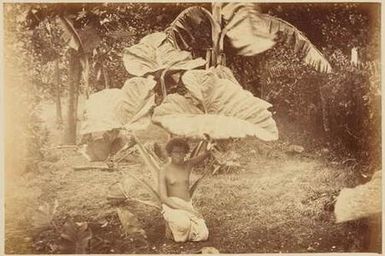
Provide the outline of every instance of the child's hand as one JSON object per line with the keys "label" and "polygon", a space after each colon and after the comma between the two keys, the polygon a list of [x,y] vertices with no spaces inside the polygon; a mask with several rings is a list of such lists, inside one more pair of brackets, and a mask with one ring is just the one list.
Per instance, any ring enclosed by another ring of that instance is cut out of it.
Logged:
{"label": "child's hand", "polygon": [[212,151],[216,145],[216,143],[211,142],[210,140],[207,144],[207,148],[206,146],[207,151]]}
{"label": "child's hand", "polygon": [[206,150],[209,151],[213,150],[216,145],[217,144],[213,142],[211,138],[208,134],[204,134],[205,137],[207,142]]}

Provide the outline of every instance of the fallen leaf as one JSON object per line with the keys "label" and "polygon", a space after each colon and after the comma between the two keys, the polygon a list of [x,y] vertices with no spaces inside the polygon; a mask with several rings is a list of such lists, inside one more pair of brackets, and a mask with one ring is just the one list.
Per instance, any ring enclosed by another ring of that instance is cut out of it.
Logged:
{"label": "fallen leaf", "polygon": [[92,233],[90,228],[88,226],[87,222],[74,222],[70,219],[65,222],[62,232],[60,235],[62,238],[70,242],[67,247],[67,249],[69,252],[78,254],[82,253],[86,253],[86,249],[88,245],[89,241],[92,237]]}
{"label": "fallen leaf", "polygon": [[141,227],[139,221],[135,215],[131,213],[128,209],[122,207],[118,207],[117,210],[118,216],[120,221],[122,225],[122,230],[125,235],[138,235],[142,236],[146,238],[147,237],[145,232]]}

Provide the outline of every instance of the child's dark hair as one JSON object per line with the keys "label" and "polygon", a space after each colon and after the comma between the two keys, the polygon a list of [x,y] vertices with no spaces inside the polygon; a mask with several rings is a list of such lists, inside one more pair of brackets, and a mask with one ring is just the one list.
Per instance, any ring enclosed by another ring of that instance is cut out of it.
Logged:
{"label": "child's dark hair", "polygon": [[174,147],[180,147],[184,148],[186,154],[187,153],[188,153],[190,149],[189,145],[185,139],[181,138],[173,138],[169,140],[166,146],[166,150],[168,154],[172,154],[171,153]]}

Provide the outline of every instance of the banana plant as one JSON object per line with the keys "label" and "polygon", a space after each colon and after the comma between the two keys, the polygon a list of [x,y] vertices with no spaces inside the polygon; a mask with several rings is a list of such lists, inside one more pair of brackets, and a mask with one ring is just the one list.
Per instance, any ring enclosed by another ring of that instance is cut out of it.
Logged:
{"label": "banana plant", "polygon": [[[226,49],[224,47],[226,41],[237,54],[243,56],[253,56],[272,48],[276,43],[279,37],[292,47],[299,55],[304,56],[303,61],[321,72],[332,72],[332,67],[321,53],[302,32],[289,23],[281,19],[260,12],[257,5],[252,3],[226,3],[214,2],[212,5],[212,13],[201,7],[191,7],[179,14],[166,30],[168,40],[178,49],[187,50],[195,49],[197,44],[208,48],[208,54],[210,66],[224,65]],[[195,31],[203,31],[207,31],[199,36],[201,37],[194,36]],[[205,30],[201,27],[210,27],[212,30]],[[210,41],[206,39],[211,37],[211,43],[206,43]]]}
{"label": "banana plant", "polygon": [[63,14],[59,14],[58,17],[62,26],[66,33],[69,42],[68,45],[72,48],[78,52],[80,60],[82,66],[84,85],[85,83],[85,90],[86,96],[88,99],[90,91],[89,80],[90,69],[89,56],[96,47],[97,47],[101,40],[97,35],[95,28],[91,25],[87,25],[81,30],[76,30],[71,21]]}
{"label": "banana plant", "polygon": [[47,32],[50,33],[50,26],[47,20],[58,21],[65,33],[63,35],[66,41],[66,47],[72,49],[70,52],[69,65],[69,95],[67,121],[65,124],[64,135],[64,143],[69,144],[75,144],[76,142],[78,98],[78,92],[82,76],[85,86],[85,92],[87,99],[90,91],[89,80],[90,68],[89,59],[90,55],[99,44],[101,40],[97,34],[94,25],[88,24],[81,29],[76,29],[69,15],[63,10],[63,6],[57,5],[37,4],[39,5],[31,5],[26,18],[27,27],[31,30],[35,29],[39,24],[44,23],[46,24]]}

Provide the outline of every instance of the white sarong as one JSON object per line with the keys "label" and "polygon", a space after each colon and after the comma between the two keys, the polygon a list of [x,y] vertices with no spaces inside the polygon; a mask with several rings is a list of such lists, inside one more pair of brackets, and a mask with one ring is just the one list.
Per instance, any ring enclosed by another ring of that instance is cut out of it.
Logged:
{"label": "white sarong", "polygon": [[[165,219],[170,229],[173,236],[174,241],[178,242],[193,241],[204,241],[208,239],[208,230],[204,220],[196,216],[190,212],[180,209],[175,209],[171,208],[164,204],[162,204],[163,211],[162,211],[164,219]],[[188,202],[182,199],[175,197],[169,197],[173,200],[193,210],[193,206],[191,201]]]}

